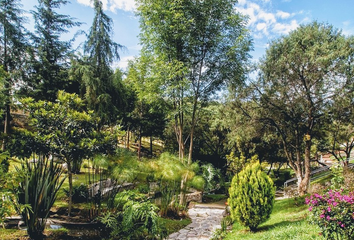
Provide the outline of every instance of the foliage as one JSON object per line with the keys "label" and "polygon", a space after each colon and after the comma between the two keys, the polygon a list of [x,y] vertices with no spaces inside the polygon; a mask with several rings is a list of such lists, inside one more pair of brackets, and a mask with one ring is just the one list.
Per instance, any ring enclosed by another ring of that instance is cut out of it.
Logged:
{"label": "foliage", "polygon": [[221,227],[220,229],[216,229],[213,233],[211,238],[209,239],[214,240],[221,240],[225,238],[227,234],[227,227],[232,223],[231,218],[230,216],[227,216],[223,218],[221,222]]}
{"label": "foliage", "polygon": [[4,222],[5,224],[6,217],[10,217],[14,211],[14,207],[13,200],[14,196],[9,187],[8,178],[12,179],[11,178],[10,176],[11,175],[6,172],[0,167],[0,200],[1,198],[0,205],[0,224],[3,228],[5,227]]}
{"label": "foliage", "polygon": [[343,186],[344,182],[343,167],[338,164],[334,164],[330,167],[333,177],[331,179],[331,189],[334,190],[339,189]]}
{"label": "foliage", "polygon": [[11,182],[12,178],[11,173],[8,172],[9,168],[9,162],[8,160],[9,156],[8,152],[4,152],[0,153],[0,200],[1,198],[0,205],[0,224],[4,229],[4,223],[7,217],[11,216],[14,210],[13,200],[14,196],[12,192],[11,191]]}
{"label": "foliage", "polygon": [[293,198],[287,198],[275,201],[274,207],[270,219],[259,227],[260,231],[252,232],[247,229],[239,223],[235,222],[231,231],[230,230],[224,239],[227,240],[270,240],[268,239],[277,240],[323,240],[323,236],[319,235],[320,229],[315,225],[310,224],[307,219],[308,215],[308,206],[305,204],[304,197],[301,197],[299,203],[295,202]]}
{"label": "foliage", "polygon": [[343,174],[344,176],[344,180],[343,187],[341,188],[345,189],[350,192],[354,192],[354,169],[350,168],[344,168]]}
{"label": "foliage", "polygon": [[[18,0],[0,0],[0,41],[1,45],[0,58],[0,64],[3,68],[0,69],[1,87],[0,99],[1,103],[1,109],[5,109],[4,126],[4,133],[9,135],[11,115],[10,114],[10,106],[14,99],[14,93],[17,92],[18,87],[14,86],[25,79],[23,70],[26,59],[25,50],[27,46],[27,39],[24,33],[25,29],[23,25],[27,19],[23,15],[24,12],[21,8],[22,6]],[[4,138],[2,148],[4,151],[6,138],[5,140]],[[7,74],[3,75],[3,70]]]}
{"label": "foliage", "polygon": [[[232,0],[204,1],[176,1],[151,0],[147,1],[137,1],[137,6],[141,30],[142,56],[149,59],[150,69],[144,76],[151,81],[144,83],[146,95],[151,95],[150,99],[158,96],[165,101],[169,107],[169,119],[176,134],[180,159],[184,159],[186,138],[189,142],[189,151],[188,160],[191,164],[195,128],[200,110],[205,102],[213,96],[220,87],[228,85],[236,85],[244,79],[246,70],[245,65],[248,61],[250,46],[250,38],[245,27],[246,21],[241,15],[233,11],[236,1]],[[190,120],[186,121],[188,115]],[[153,14],[150,9],[154,9]]]}
{"label": "foliage", "polygon": [[[69,186],[70,191],[72,191],[72,172],[80,172],[81,163],[84,158],[92,157],[94,153],[97,154],[103,151],[106,155],[114,152],[117,142],[117,136],[120,132],[118,128],[101,129],[103,131],[96,131],[96,129],[99,119],[95,117],[92,111],[86,111],[84,101],[75,94],[69,94],[59,90],[57,102],[40,101],[36,102],[33,98],[22,99],[23,106],[29,113],[30,126],[32,127],[31,131],[25,129],[26,134],[35,144],[30,146],[32,152],[45,154],[47,156],[51,155],[54,158],[64,161],[67,165],[68,170]],[[69,198],[69,216],[71,208],[71,198]],[[23,142],[26,146],[26,137]]]}
{"label": "foliage", "polygon": [[[27,161],[21,165],[21,168],[17,168],[17,172],[21,177],[18,188],[14,190],[17,197],[16,202],[16,207],[18,212],[21,216],[27,227],[27,231],[30,237],[34,239],[37,239],[41,237],[51,208],[53,205],[59,190],[65,178],[60,179],[63,172],[61,165],[53,162],[42,156],[41,156],[33,162]],[[25,204],[29,207],[22,208]]]}
{"label": "foliage", "polygon": [[210,163],[208,164],[201,165],[201,172],[202,172],[201,176],[204,178],[205,182],[204,191],[208,193],[213,192],[214,192],[222,187],[223,183],[222,175],[221,174],[220,170],[216,168],[211,164]]}
{"label": "foliage", "polygon": [[182,178],[185,179],[186,183],[193,180],[198,170],[198,164],[196,163],[189,165],[180,161],[178,157],[169,153],[163,153],[157,161],[150,162],[150,166],[152,170],[153,174],[153,180],[158,182],[158,189],[161,193],[161,197],[160,216],[167,216],[169,211],[172,211],[172,213],[177,214],[180,210],[180,208],[184,208],[187,206],[180,205],[178,202],[178,195],[181,190],[180,185]]}
{"label": "foliage", "polygon": [[69,29],[82,25],[81,23],[73,21],[75,20],[67,15],[56,12],[61,6],[66,4],[70,1],[64,0],[38,0],[38,6],[35,6],[35,10],[31,11],[35,22],[35,33],[30,35],[34,46],[28,51],[31,58],[29,73],[30,71],[30,80],[26,82],[24,90],[27,96],[30,96],[37,100],[41,99],[42,100],[53,101],[56,99],[58,90],[65,90],[71,92],[77,91],[77,89],[72,89],[73,84],[69,81],[68,74],[68,67],[69,60],[72,50],[72,40],[66,41],[61,40],[61,36],[69,31]]}
{"label": "foliage", "polygon": [[180,219],[161,218],[159,218],[159,219],[159,225],[160,223],[161,230],[165,236],[167,236],[173,233],[177,232],[185,227],[191,223],[191,219],[190,218]]}
{"label": "foliage", "polygon": [[[86,56],[81,63],[75,65],[76,73],[81,77],[82,91],[89,106],[100,118],[103,124],[111,124],[116,122],[117,120],[120,109],[124,104],[124,93],[121,88],[121,74],[114,75],[111,66],[114,60],[119,60],[119,55],[118,51],[124,47],[112,40],[113,28],[113,20],[103,12],[103,5],[101,0],[93,0],[94,14],[93,23],[87,36],[87,40],[84,44],[84,53]],[[120,73],[118,69],[116,73]]]}
{"label": "foliage", "polygon": [[[317,123],[325,120],[326,115],[332,112],[330,106],[350,91],[353,78],[348,75],[345,69],[351,68],[353,52],[349,41],[339,30],[328,24],[313,22],[303,26],[272,42],[259,66],[259,78],[249,84],[249,88],[235,94],[238,107],[249,120],[256,122],[274,135],[283,148],[283,153],[298,179],[298,190],[301,195],[305,194],[308,189],[311,169],[310,164],[313,140],[321,137],[321,131],[322,125]],[[329,90],[328,85],[334,86]]]}
{"label": "foliage", "polygon": [[[229,125],[224,126],[225,119],[224,114],[224,103],[215,101],[211,101],[213,102],[205,103],[206,106],[201,109],[198,118],[198,124],[196,125],[195,134],[193,154],[193,158],[198,160],[203,163],[212,163],[216,167],[221,170],[223,174],[226,172],[226,155],[231,152],[232,147],[230,143],[230,139],[227,138],[228,134],[230,131]],[[165,145],[168,145],[167,139]]]}
{"label": "foliage", "polygon": [[98,219],[111,231],[109,236],[113,239],[121,238],[119,239],[150,239],[160,235],[160,230],[157,212],[158,208],[153,204],[142,194],[138,194],[134,192],[130,191],[125,191],[117,194],[116,199],[116,212],[108,212]]}
{"label": "foliage", "polygon": [[203,197],[203,202],[208,202],[206,203],[213,202],[218,202],[222,200],[225,200],[225,203],[227,199],[227,195],[225,194],[204,194]]}
{"label": "foliage", "polygon": [[[71,195],[73,203],[80,203],[87,202],[89,199],[89,193],[87,185],[81,184],[79,185],[74,185],[72,191],[72,195]],[[70,194],[70,190],[68,189],[63,189],[67,197],[70,197],[69,192]]]}
{"label": "foliage", "polygon": [[344,239],[352,239],[354,232],[354,193],[350,193],[347,195],[342,194],[342,191],[330,190],[323,195],[315,194],[306,199],[306,202],[309,206],[309,210],[311,213],[310,221],[314,224],[317,224],[320,228],[324,237],[327,239],[337,239],[335,240]]}
{"label": "foliage", "polygon": [[234,221],[237,220],[243,225],[249,227],[251,231],[255,231],[259,225],[268,219],[272,211],[275,197],[275,188],[270,177],[263,172],[259,163],[255,163],[249,165],[242,171],[234,176],[229,191],[229,196],[228,203],[230,207],[231,216]]}
{"label": "foliage", "polygon": [[235,156],[235,152],[232,152],[228,155],[226,155],[227,163],[228,168],[227,169],[228,174],[232,175],[232,176],[239,173],[240,172],[245,168],[247,164],[256,162],[258,160],[258,156],[256,155],[254,155],[251,159],[247,159],[246,157],[241,154],[241,156],[239,157]]}

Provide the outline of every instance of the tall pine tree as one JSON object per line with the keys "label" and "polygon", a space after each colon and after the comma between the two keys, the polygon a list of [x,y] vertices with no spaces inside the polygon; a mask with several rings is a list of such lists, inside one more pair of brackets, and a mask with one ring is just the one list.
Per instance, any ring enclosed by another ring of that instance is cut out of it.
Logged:
{"label": "tall pine tree", "polygon": [[120,58],[118,51],[124,47],[112,40],[113,30],[112,28],[113,22],[111,18],[103,12],[102,2],[99,0],[93,0],[95,14],[91,28],[84,46],[84,52],[87,56],[88,65],[90,66],[91,74],[87,74],[83,77],[83,81],[85,88],[85,95],[91,109],[93,109],[101,118],[104,123],[114,122],[117,118],[118,110],[114,102],[118,102],[116,98],[121,98],[116,94],[120,92],[117,88],[117,83],[113,77],[113,73],[111,66],[114,60],[119,60]]}
{"label": "tall pine tree", "polygon": [[81,23],[75,21],[70,16],[57,13],[55,10],[68,3],[66,0],[38,0],[39,5],[37,6],[35,11],[32,11],[35,21],[35,32],[32,36],[33,43],[32,60],[32,71],[31,80],[28,87],[32,90],[29,94],[37,100],[41,99],[45,100],[54,101],[56,98],[58,90],[70,90],[70,83],[68,80],[69,57],[72,52],[72,41],[62,41],[61,36],[69,31],[69,29],[80,25]]}
{"label": "tall pine tree", "polygon": [[[27,41],[23,25],[25,21],[19,0],[0,0],[0,63],[3,67],[3,69],[6,73],[4,81],[5,107],[4,131],[5,135],[9,133],[10,113],[10,108],[12,97],[13,87],[17,80],[21,79],[20,75],[23,75],[22,68],[24,61],[24,54]],[[5,145],[3,141],[2,148],[4,151]]]}

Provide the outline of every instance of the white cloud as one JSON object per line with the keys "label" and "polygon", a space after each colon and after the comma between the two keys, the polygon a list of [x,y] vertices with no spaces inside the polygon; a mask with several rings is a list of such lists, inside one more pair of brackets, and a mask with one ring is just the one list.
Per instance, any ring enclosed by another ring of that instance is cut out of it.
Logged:
{"label": "white cloud", "polygon": [[93,4],[91,0],[77,0],[77,2],[84,5],[93,7]]}
{"label": "white cloud", "polygon": [[267,24],[263,22],[262,23],[258,23],[256,26],[257,31],[261,31],[264,35],[268,35],[268,31]]}
{"label": "white cloud", "polygon": [[[126,11],[134,11],[136,8],[135,1],[133,0],[101,0],[103,5],[103,9],[105,10],[109,10],[113,12],[114,12],[118,9]],[[93,7],[92,1],[90,0],[77,0],[77,2],[84,5]]]}
{"label": "white cloud", "polygon": [[136,57],[132,56],[127,56],[122,58],[121,58],[119,62],[114,63],[114,65],[117,69],[118,68],[125,70],[127,69],[129,60],[132,60]]}
{"label": "white cloud", "polygon": [[343,27],[342,28],[342,33],[347,36],[352,36],[354,33],[354,27],[351,23],[350,21],[345,21],[343,22],[342,23]]}
{"label": "white cloud", "polygon": [[238,5],[243,6],[246,4],[247,0],[239,0],[238,3]]}
{"label": "white cloud", "polygon": [[116,9],[120,9],[126,11],[134,11],[136,8],[136,4],[134,0],[110,0],[110,10],[114,12]]}
{"label": "white cloud", "polygon": [[274,14],[273,13],[269,13],[262,10],[262,11],[259,12],[258,17],[260,20],[264,20],[267,23],[276,23],[276,18]]}
{"label": "white cloud", "polygon": [[293,20],[289,23],[276,23],[273,28],[273,30],[275,33],[282,34],[287,34],[292,31],[296,29],[299,25],[296,20]]}
{"label": "white cloud", "polygon": [[292,15],[290,13],[278,10],[276,13],[276,16],[282,19],[286,19],[290,17]]}
{"label": "white cloud", "polygon": [[281,35],[286,34],[295,29],[299,26],[299,20],[301,24],[301,22],[306,21],[304,17],[301,21],[298,16],[306,14],[302,11],[298,12],[287,12],[279,10],[273,8],[270,0],[240,0],[240,4],[235,9],[242,14],[248,16],[248,27],[251,29],[253,38],[258,39],[262,39],[265,41],[269,40],[269,38],[275,38]]}

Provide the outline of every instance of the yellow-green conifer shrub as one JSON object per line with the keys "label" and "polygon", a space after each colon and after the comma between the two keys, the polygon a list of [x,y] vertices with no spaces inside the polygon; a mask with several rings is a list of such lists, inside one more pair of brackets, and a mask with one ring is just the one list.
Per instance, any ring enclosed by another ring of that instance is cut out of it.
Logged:
{"label": "yellow-green conifer shrub", "polygon": [[275,188],[272,180],[266,173],[262,171],[260,164],[257,162],[246,166],[246,168],[234,176],[229,191],[230,198],[229,196],[228,202],[230,209],[232,219],[239,222],[243,225],[250,228],[251,231],[255,231],[259,224],[263,223],[269,218],[273,208],[275,196]]}

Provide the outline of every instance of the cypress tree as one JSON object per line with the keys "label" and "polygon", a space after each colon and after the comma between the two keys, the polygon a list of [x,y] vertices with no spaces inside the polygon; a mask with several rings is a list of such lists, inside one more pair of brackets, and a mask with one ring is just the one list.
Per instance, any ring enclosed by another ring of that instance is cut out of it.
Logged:
{"label": "cypress tree", "polygon": [[233,177],[229,192],[230,196],[228,202],[230,206],[231,216],[234,221],[238,221],[243,225],[250,228],[251,232],[257,230],[258,225],[264,222],[269,218],[273,208],[275,196],[275,188],[272,180],[267,174],[263,172],[259,163],[257,162],[249,165],[241,172]]}

